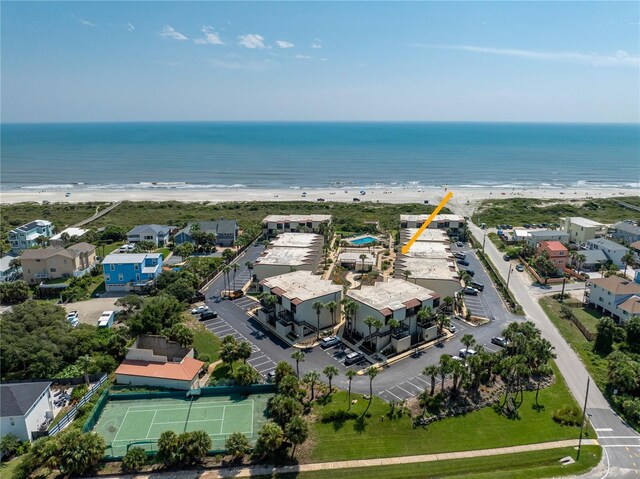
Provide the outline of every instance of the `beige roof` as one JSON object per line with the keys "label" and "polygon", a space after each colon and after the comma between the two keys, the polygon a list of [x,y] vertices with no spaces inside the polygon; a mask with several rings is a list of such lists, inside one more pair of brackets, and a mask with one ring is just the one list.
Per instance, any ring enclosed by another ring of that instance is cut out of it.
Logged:
{"label": "beige roof", "polygon": [[22,254],[21,260],[35,260],[39,259],[41,260],[50,258],[57,255],[61,255],[71,259],[75,259],[77,255],[74,251],[60,247],[49,247],[45,248],[34,248],[25,250]]}
{"label": "beige roof", "polygon": [[85,242],[81,242],[76,244],[75,244],[68,247],[67,249],[81,253],[86,252],[90,252],[95,251],[96,247],[93,245]]}
{"label": "beige roof", "polygon": [[304,222],[330,222],[333,216],[329,215],[314,214],[300,215],[292,214],[290,215],[270,215],[264,218],[262,223],[272,222],[270,223],[289,222],[295,222],[299,223]]}
{"label": "beige roof", "polygon": [[[437,242],[446,243],[450,241],[448,236],[444,230],[440,229],[430,229],[426,228],[420,235],[416,240],[416,242]],[[405,242],[412,238],[419,230],[418,228],[406,228],[401,230],[401,239]]]}
{"label": "beige roof", "polygon": [[396,262],[396,276],[402,276],[402,272],[406,270],[411,271],[410,279],[427,279],[450,280],[458,280],[458,275],[455,264],[452,260],[443,258],[426,258],[407,256],[402,256]]}
{"label": "beige roof", "polygon": [[412,300],[425,301],[437,297],[437,294],[428,289],[401,279],[391,278],[386,281],[381,282],[377,282],[372,286],[363,286],[358,290],[350,290],[347,294],[350,298],[367,305],[379,311],[383,311],[386,307],[391,310],[396,310],[406,308],[406,303]]}
{"label": "beige roof", "polygon": [[293,272],[271,277],[264,280],[261,283],[269,288],[272,292],[276,291],[281,295],[291,300],[299,299],[300,301],[295,303],[311,300],[326,295],[340,293],[342,290],[342,286],[334,284],[329,280],[322,279],[321,276],[311,274],[311,271],[296,271]]}
{"label": "beige roof", "polygon": [[623,310],[628,312],[633,316],[640,315],[640,296],[634,295],[625,301],[621,303],[618,307]]}
{"label": "beige roof", "polygon": [[272,246],[277,247],[310,247],[319,246],[319,243],[323,243],[323,238],[320,234],[306,233],[282,233],[275,238],[272,242]]}
{"label": "beige roof", "polygon": [[70,227],[51,237],[50,240],[56,240],[61,238],[62,234],[67,233],[70,237],[77,236],[79,237],[82,236],[90,230],[87,229],[71,227]]}
{"label": "beige roof", "polygon": [[[439,214],[434,217],[433,222],[444,221],[453,221],[464,222],[464,217],[460,215],[450,214]],[[401,221],[418,221],[422,222],[426,221],[431,214],[414,215],[416,214],[408,214],[406,215],[400,215]]]}
{"label": "beige roof", "polygon": [[446,259],[454,257],[446,244],[439,242],[416,241],[410,248],[406,255],[400,255],[400,260],[405,256],[416,258],[437,258]]}
{"label": "beige roof", "polygon": [[610,276],[606,278],[599,278],[590,280],[590,283],[596,285],[605,290],[611,292],[615,295],[634,294],[640,294],[640,284],[634,283],[633,281],[616,276]]}
{"label": "beige roof", "polygon": [[575,225],[583,227],[602,227],[605,226],[601,223],[582,217],[570,217],[570,222]]}
{"label": "beige roof", "polygon": [[309,248],[293,247],[274,247],[267,250],[259,257],[254,262],[255,265],[278,265],[293,266],[311,263],[316,254],[315,250]]}

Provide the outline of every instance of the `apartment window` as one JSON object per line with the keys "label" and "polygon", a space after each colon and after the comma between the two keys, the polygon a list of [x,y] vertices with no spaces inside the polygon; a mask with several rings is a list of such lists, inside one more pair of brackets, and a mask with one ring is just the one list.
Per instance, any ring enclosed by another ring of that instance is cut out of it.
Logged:
{"label": "apartment window", "polygon": [[140,281],[140,274],[136,274],[136,280],[139,281]]}
{"label": "apartment window", "polygon": [[138,264],[134,264],[134,270],[139,270],[139,266]]}
{"label": "apartment window", "polygon": [[50,268],[50,272],[56,272],[57,271],[56,268]]}
{"label": "apartment window", "polygon": [[115,271],[115,264],[110,264],[110,271]]}
{"label": "apartment window", "polygon": [[119,281],[123,281],[124,280],[123,273],[119,273],[118,275],[118,279]]}
{"label": "apartment window", "polygon": [[10,420],[11,426],[15,426],[15,422],[14,418],[10,418]]}
{"label": "apartment window", "polygon": [[110,276],[111,275],[107,274],[105,276],[105,281],[108,282],[110,281]]}
{"label": "apartment window", "polygon": [[36,262],[41,262],[41,260],[40,259],[36,259]]}

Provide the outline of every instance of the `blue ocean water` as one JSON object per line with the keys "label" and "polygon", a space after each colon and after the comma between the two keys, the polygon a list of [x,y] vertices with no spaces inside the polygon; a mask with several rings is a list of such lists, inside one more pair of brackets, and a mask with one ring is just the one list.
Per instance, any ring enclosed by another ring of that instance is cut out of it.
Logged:
{"label": "blue ocean water", "polygon": [[471,187],[490,186],[546,186],[638,187],[640,183],[640,129],[636,125],[471,123],[101,123],[97,124],[3,124],[0,131],[1,149],[1,185],[4,189],[27,188],[39,189],[62,188],[232,188],[329,187],[347,184],[364,187],[391,186],[428,187],[442,184]]}

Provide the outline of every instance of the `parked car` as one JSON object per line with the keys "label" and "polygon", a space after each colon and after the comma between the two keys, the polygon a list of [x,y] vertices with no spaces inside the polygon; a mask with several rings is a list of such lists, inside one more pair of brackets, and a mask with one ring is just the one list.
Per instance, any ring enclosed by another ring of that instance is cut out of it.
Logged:
{"label": "parked car", "polygon": [[465,269],[467,270],[463,270],[468,274],[473,277],[474,275],[475,277],[475,271],[471,269]]}
{"label": "parked car", "polygon": [[325,349],[335,345],[340,344],[341,340],[340,340],[339,336],[328,336],[330,337],[323,338],[320,343],[321,348]]}
{"label": "parked car", "polygon": [[276,373],[274,369],[267,374],[267,382],[271,382],[269,383],[275,382]]}
{"label": "parked car", "polygon": [[456,328],[455,324],[450,324],[447,329],[452,333],[456,332],[457,328]]}
{"label": "parked car", "polygon": [[483,291],[484,289],[484,284],[480,283],[476,281],[471,281],[470,285],[474,288],[479,291]]}
{"label": "parked car", "polygon": [[454,255],[455,257],[463,260],[466,259],[466,254],[463,252],[455,252]]}
{"label": "parked car", "polygon": [[472,287],[466,287],[463,289],[463,293],[466,295],[472,295],[477,296],[479,291],[476,289]]}
{"label": "parked car", "polygon": [[459,355],[462,359],[463,358],[474,355],[476,354],[476,350],[464,348],[459,350]]}
{"label": "parked car", "polygon": [[200,314],[209,310],[209,307],[205,305],[201,305],[203,306],[199,306],[191,310],[191,314],[196,315],[196,314]]}
{"label": "parked car", "polygon": [[226,290],[222,292],[222,297],[225,297],[231,300],[237,299],[243,296],[244,296],[244,291],[240,289],[239,290],[229,291],[231,290]]}
{"label": "parked car", "polygon": [[360,199],[359,198],[355,198],[354,196],[353,201],[354,202],[360,202]]}
{"label": "parked car", "polygon": [[212,311],[208,310],[210,311],[206,311],[200,314],[200,320],[202,321],[216,318],[218,317],[218,313],[216,311]]}
{"label": "parked car", "polygon": [[464,246],[463,242],[459,241],[456,244],[457,247],[462,247]]}
{"label": "parked car", "polygon": [[524,270],[524,266],[522,264],[518,264],[516,267],[516,270],[519,272],[523,272]]}
{"label": "parked car", "polygon": [[457,355],[455,355],[451,357],[451,359],[456,361],[463,362],[464,360],[464,359]]}
{"label": "parked car", "polygon": [[504,254],[506,255],[503,255],[503,259],[506,261],[510,261],[511,259],[509,255],[508,254]]}
{"label": "parked car", "polygon": [[526,223],[522,225],[524,226],[522,227],[526,228],[530,228],[533,226],[530,224]]}
{"label": "parked car", "polygon": [[196,291],[196,292],[192,298],[191,297],[190,303],[194,303],[196,302],[203,301],[206,299],[204,294],[202,292],[198,291]]}
{"label": "parked car", "polygon": [[326,200],[323,198],[318,198],[317,201],[319,202],[323,202]]}
{"label": "parked car", "polygon": [[492,337],[491,339],[491,343],[499,346],[505,348],[503,347],[507,347],[508,343],[508,341],[506,338],[502,337]]}
{"label": "parked car", "polygon": [[66,319],[68,320],[66,321],[72,322],[78,320],[79,322],[79,315],[77,311],[72,311],[68,313]]}
{"label": "parked car", "polygon": [[424,204],[429,204],[429,200],[424,200]]}
{"label": "parked car", "polygon": [[356,364],[360,362],[364,359],[364,355],[362,353],[358,352],[352,352],[347,355],[345,359],[345,365],[349,365]]}
{"label": "parked car", "polygon": [[458,264],[466,266],[469,266],[469,262],[463,259],[458,259],[457,262]]}

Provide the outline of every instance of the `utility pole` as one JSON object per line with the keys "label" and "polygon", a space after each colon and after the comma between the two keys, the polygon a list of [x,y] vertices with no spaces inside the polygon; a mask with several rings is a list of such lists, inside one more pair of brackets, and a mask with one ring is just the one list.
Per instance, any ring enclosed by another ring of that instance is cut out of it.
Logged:
{"label": "utility pole", "polygon": [[581,423],[579,440],[578,449],[576,460],[576,461],[579,460],[581,449],[582,440],[584,423],[585,421],[587,402],[589,390],[590,378],[588,378],[587,381],[587,385],[583,410],[583,414]]}
{"label": "utility pole", "polygon": [[512,270],[512,266],[510,263],[509,267],[508,278],[507,277],[506,288],[508,292],[508,288],[510,277]]}
{"label": "utility pole", "polygon": [[485,245],[487,234],[485,232],[483,239],[482,250],[483,256],[485,253]]}
{"label": "utility pole", "polygon": [[564,300],[565,285],[566,281],[566,277],[563,277],[562,289],[560,301],[562,304]]}

